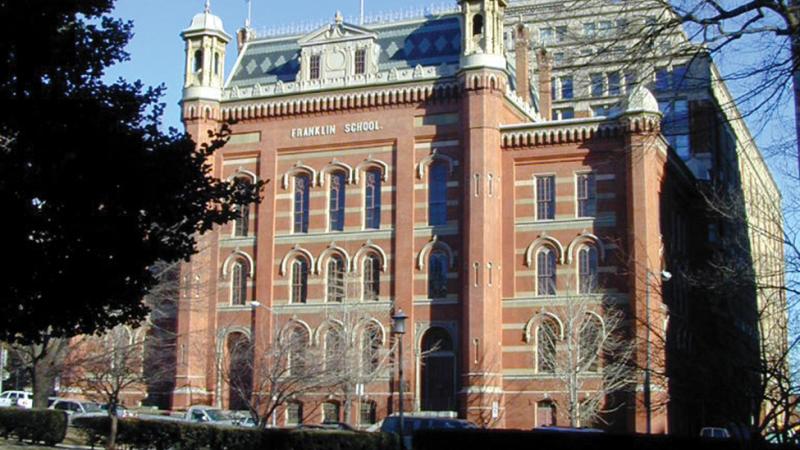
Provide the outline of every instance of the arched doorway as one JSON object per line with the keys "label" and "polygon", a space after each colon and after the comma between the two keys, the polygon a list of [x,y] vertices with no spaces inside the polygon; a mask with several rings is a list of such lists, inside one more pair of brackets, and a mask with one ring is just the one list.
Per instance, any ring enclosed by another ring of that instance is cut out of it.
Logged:
{"label": "arched doorway", "polygon": [[435,327],[426,331],[422,339],[421,346],[422,355],[421,366],[421,384],[420,388],[421,406],[422,411],[456,411],[455,382],[455,357],[452,339],[446,329]]}
{"label": "arched doorway", "polygon": [[248,410],[249,399],[252,394],[252,350],[249,339],[244,333],[231,333],[227,339],[227,343],[228,365],[227,369],[228,377],[228,409],[233,410]]}

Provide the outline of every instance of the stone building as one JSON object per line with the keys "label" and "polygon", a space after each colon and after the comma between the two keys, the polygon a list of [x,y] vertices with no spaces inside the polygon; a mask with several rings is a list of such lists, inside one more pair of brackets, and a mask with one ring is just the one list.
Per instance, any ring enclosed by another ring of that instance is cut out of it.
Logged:
{"label": "stone building", "polygon": [[[402,309],[410,318],[403,344],[407,411],[447,411],[488,426],[521,428],[570,423],[565,385],[548,358],[566,350],[567,308],[578,297],[592,306],[581,319],[581,329],[603,330],[603,310],[612,306],[626,313],[624,334],[637,343],[632,359],[637,368],[628,389],[603,398],[609,429],[634,431],[689,431],[698,424],[679,424],[681,413],[692,406],[671,401],[674,387],[666,371],[673,347],[688,352],[687,333],[673,330],[687,315],[693,292],[678,265],[703,265],[714,242],[714,219],[703,213],[703,184],[727,153],[700,153],[690,130],[692,151],[685,151],[686,138],[663,134],[661,104],[648,88],[658,86],[658,76],[641,75],[626,85],[613,76],[603,81],[610,107],[596,107],[590,99],[566,98],[568,71],[541,44],[549,33],[535,21],[537,3],[509,5],[506,0],[459,0],[457,10],[370,25],[352,25],[337,14],[331,24],[301,35],[258,37],[248,28],[237,32],[239,52],[231,75],[226,80],[224,70],[230,36],[207,7],[181,35],[186,43],[186,73],[181,112],[187,131],[202,143],[224,123],[232,123],[229,143],[210,160],[215,176],[267,182],[260,205],[242,205],[242,218],[203,237],[199,254],[180,272],[183,285],[176,321],[178,366],[170,406],[178,409],[202,402],[237,409],[219,363],[233,343],[254,339],[256,352],[283,336],[300,337],[310,347],[324,347],[337,326],[336,313],[355,307],[365,319],[355,328],[385,349],[393,348],[390,315]],[[740,119],[731,126],[728,173],[775,197],[779,196],[756,147],[741,140],[747,131]],[[399,401],[394,371],[388,370],[367,382],[347,416],[363,426],[397,410]],[[279,408],[275,424],[342,419],[345,402],[332,393],[303,394]],[[606,356],[579,374],[586,383],[578,396],[602,389]],[[673,271],[673,286],[662,289],[661,272]],[[714,86],[708,100],[727,93],[723,86]],[[755,325],[752,316],[741,328]]]}

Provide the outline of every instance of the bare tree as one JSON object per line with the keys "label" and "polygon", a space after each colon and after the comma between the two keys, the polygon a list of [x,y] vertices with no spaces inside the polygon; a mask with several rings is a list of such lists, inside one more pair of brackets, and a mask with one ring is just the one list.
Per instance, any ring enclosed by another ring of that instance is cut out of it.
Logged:
{"label": "bare tree", "polygon": [[585,426],[605,421],[605,416],[620,406],[608,401],[616,394],[630,391],[636,382],[636,372],[633,360],[636,344],[630,336],[629,322],[623,311],[591,294],[573,294],[566,298],[563,306],[550,310],[542,310],[542,317],[551,317],[558,320],[545,320],[539,325],[536,338],[538,372],[553,374],[567,394],[567,416],[572,427]]}
{"label": "bare tree", "polygon": [[270,335],[261,334],[252,339],[244,337],[230,342],[218,361],[218,371],[221,381],[228,386],[230,395],[245,405],[254,421],[262,428],[266,426],[279,409],[294,399],[299,398],[308,393],[330,390],[337,382],[336,374],[325,364],[324,357],[319,348],[311,345],[311,337],[305,327],[290,325]]}
{"label": "bare tree", "polygon": [[170,376],[173,371],[170,365],[174,363],[168,356],[164,357],[160,364],[153,364],[145,372],[144,359],[144,343],[147,330],[143,328],[136,329],[126,326],[118,326],[102,336],[86,337],[79,343],[72,345],[62,373],[62,385],[66,388],[75,389],[88,399],[106,405],[111,424],[107,444],[109,450],[116,448],[116,437],[118,426],[118,407],[122,405],[123,396],[130,390],[144,391],[147,383],[158,377]]}
{"label": "bare tree", "polygon": [[[379,320],[363,304],[347,303],[326,308],[324,319],[329,326],[319,345],[324,348],[325,365],[334,381],[334,389],[341,397],[344,410],[344,422],[353,425],[351,414],[353,399],[370,384],[385,378],[387,382],[395,362],[393,358],[396,342],[390,341],[389,336],[385,336]],[[380,317],[385,319],[390,315],[388,309]]]}

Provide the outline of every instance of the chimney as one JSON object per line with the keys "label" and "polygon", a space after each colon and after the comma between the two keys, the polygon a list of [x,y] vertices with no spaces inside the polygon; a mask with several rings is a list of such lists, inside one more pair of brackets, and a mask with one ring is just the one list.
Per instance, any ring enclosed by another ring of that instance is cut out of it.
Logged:
{"label": "chimney", "polygon": [[521,22],[516,25],[515,33],[516,79],[517,93],[526,103],[531,104],[530,91],[530,77],[529,73],[530,65],[529,57],[530,43],[529,32],[524,23]]}
{"label": "chimney", "polygon": [[539,88],[539,111],[543,120],[551,120],[552,114],[552,60],[546,49],[542,48],[537,51],[538,78]]}
{"label": "chimney", "polygon": [[238,48],[239,54],[247,41],[248,42],[253,36],[253,30],[247,26],[246,27],[240,28],[237,32],[237,42]]}

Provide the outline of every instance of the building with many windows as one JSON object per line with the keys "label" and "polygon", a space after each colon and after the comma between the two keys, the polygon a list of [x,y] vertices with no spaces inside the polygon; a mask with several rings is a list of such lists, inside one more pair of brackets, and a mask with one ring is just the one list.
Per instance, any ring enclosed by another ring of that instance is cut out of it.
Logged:
{"label": "building with many windows", "polygon": [[[256,37],[248,28],[237,33],[239,52],[231,76],[223,74],[229,36],[208,8],[181,34],[186,43],[186,74],[182,110],[186,130],[201,142],[224,123],[232,123],[230,140],[211,160],[215,176],[267,182],[260,205],[240,205],[241,218],[202,237],[201,252],[181,269],[182,288],[176,320],[178,364],[171,400],[174,409],[205,402],[233,409],[241,407],[221,374],[225,353],[241,340],[284,339],[325,350],[325,358],[335,358],[331,337],[341,322],[336,315],[355,307],[364,319],[355,328],[364,356],[395,348],[389,317],[400,309],[410,316],[403,344],[406,396],[398,399],[396,373],[388,369],[369,379],[352,404],[332,393],[307,393],[282,406],[274,420],[278,424],[343,420],[346,405],[353,421],[364,426],[396,411],[401,400],[407,411],[447,411],[489,426],[522,428],[569,423],[568,394],[556,362],[567,349],[571,332],[597,336],[606,325],[603,310],[612,307],[625,312],[625,328],[619,332],[636,343],[632,362],[637,368],[629,386],[602,399],[603,417],[612,429],[663,432],[694,427],[676,424],[687,406],[674,401],[670,377],[655,381],[655,373],[665,374],[673,346],[673,321],[685,318],[692,289],[673,264],[702,265],[712,240],[700,186],[716,166],[683,133],[663,133],[662,119],[686,114],[686,102],[653,96],[666,77],[680,78],[681,67],[649,75],[620,70],[585,73],[564,67],[574,57],[556,46],[569,40],[574,23],[536,24],[538,2],[508,5],[507,0],[459,0],[457,9],[384,23],[354,25],[337,15],[330,24],[302,35]],[[582,397],[604,388],[604,370],[613,362],[600,348],[581,345]],[[579,319],[564,317],[577,298],[590,306]],[[607,33],[613,22],[584,23],[587,34]],[[736,133],[734,150],[764,165],[751,143],[740,151]],[[667,269],[676,274],[668,289],[656,275]],[[726,169],[745,179],[744,161]],[[770,179],[757,189],[778,193]],[[517,24],[521,11],[528,26]]]}

